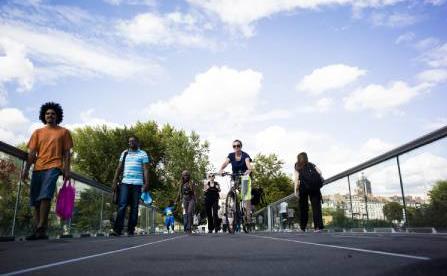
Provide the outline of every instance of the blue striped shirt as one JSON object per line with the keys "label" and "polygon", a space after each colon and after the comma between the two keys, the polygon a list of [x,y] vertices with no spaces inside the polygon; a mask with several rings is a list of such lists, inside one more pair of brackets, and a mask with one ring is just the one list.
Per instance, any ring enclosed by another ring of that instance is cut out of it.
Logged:
{"label": "blue striped shirt", "polygon": [[[128,184],[139,185],[143,185],[144,183],[143,165],[149,163],[149,158],[146,152],[139,149],[134,151],[129,149],[125,160],[123,176],[122,183]],[[127,151],[123,151],[120,157],[120,162],[124,161],[123,160],[124,154]]]}

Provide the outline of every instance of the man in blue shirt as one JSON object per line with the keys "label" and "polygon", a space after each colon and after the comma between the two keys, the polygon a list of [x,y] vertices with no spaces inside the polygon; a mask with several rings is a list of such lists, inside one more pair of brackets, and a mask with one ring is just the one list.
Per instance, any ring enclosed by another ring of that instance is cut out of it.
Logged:
{"label": "man in blue shirt", "polygon": [[[118,207],[116,220],[111,235],[118,236],[122,234],[126,208],[130,204],[130,211],[127,230],[128,235],[133,235],[137,224],[138,216],[138,205],[142,190],[147,192],[149,189],[149,157],[146,152],[140,149],[137,137],[131,136],[129,139],[129,149],[122,152],[118,166],[116,170],[113,182],[113,190],[119,189]],[[117,183],[120,175],[122,175],[121,183]]]}

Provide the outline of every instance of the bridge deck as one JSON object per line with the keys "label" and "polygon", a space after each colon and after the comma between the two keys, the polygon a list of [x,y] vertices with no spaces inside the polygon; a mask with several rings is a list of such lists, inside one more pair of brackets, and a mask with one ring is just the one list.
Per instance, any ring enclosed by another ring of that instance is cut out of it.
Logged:
{"label": "bridge deck", "polygon": [[25,273],[39,275],[120,275],[124,274],[141,275],[325,275],[395,275],[399,274],[414,275],[441,275],[447,271],[447,235],[420,234],[362,233],[272,233],[240,234],[232,235],[220,234],[166,235],[156,235],[114,238],[97,238],[65,239],[29,242],[8,242],[0,243],[0,273]]}

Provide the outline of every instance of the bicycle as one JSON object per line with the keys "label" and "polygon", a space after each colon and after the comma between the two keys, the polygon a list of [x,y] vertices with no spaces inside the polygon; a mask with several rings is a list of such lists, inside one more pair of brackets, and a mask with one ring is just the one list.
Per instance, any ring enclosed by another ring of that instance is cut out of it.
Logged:
{"label": "bicycle", "polygon": [[211,173],[215,175],[226,176],[231,176],[230,184],[230,188],[227,194],[225,201],[225,211],[224,213],[228,228],[229,234],[234,234],[239,222],[242,222],[242,228],[245,233],[249,233],[252,229],[252,222],[250,206],[246,206],[250,200],[242,200],[242,196],[250,191],[244,190],[248,187],[242,187],[242,179],[245,175],[238,173],[234,174],[225,172],[223,174],[215,173]]}

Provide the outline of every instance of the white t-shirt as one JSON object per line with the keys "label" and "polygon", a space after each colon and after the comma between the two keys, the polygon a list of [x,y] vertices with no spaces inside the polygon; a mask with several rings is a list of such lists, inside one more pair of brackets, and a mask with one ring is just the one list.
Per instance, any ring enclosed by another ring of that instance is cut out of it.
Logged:
{"label": "white t-shirt", "polygon": [[280,203],[280,208],[279,213],[287,213],[288,202],[287,204],[287,202],[284,202]]}

